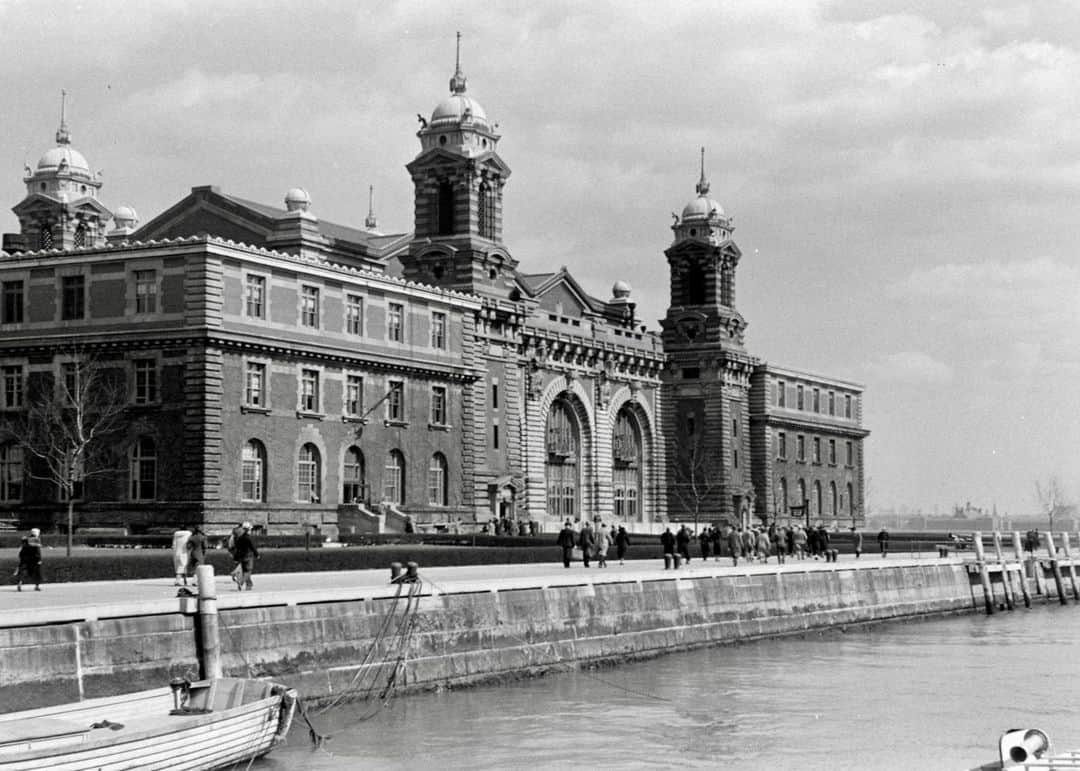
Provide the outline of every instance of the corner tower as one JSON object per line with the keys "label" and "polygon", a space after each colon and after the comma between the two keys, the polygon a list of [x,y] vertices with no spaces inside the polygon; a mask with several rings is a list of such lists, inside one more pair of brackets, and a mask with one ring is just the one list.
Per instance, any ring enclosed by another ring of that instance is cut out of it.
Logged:
{"label": "corner tower", "polygon": [[421,143],[420,154],[406,166],[413,180],[415,205],[414,236],[407,254],[402,257],[403,274],[407,279],[464,291],[506,298],[511,290],[516,261],[511,258],[502,241],[502,194],[510,169],[495,152],[499,137],[480,103],[466,92],[466,79],[460,67],[460,33],[458,33],[456,67],[449,83],[450,95],[436,106],[429,121],[418,115],[421,125],[417,135]]}
{"label": "corner tower", "polygon": [[34,170],[27,166],[23,182],[27,185],[27,196],[12,209],[20,223],[20,233],[18,237],[5,236],[5,251],[67,249],[105,245],[106,224],[113,215],[97,200],[101,186],[100,174],[92,171],[85,157],[71,146],[71,136],[66,123],[66,93],[62,92],[60,124],[55,136],[57,146],[43,154]]}
{"label": "corner tower", "polygon": [[662,385],[667,405],[665,435],[671,438],[668,450],[669,512],[690,512],[704,523],[725,520],[732,525],[749,524],[754,496],[750,471],[748,393],[753,360],[744,348],[745,321],[735,306],[735,278],[741,253],[732,239],[733,223],[718,202],[709,197],[710,185],[705,176],[703,147],[700,177],[695,197],[673,221],[674,242],[665,252],[670,268],[671,303],[661,324],[664,349],[669,359]]}

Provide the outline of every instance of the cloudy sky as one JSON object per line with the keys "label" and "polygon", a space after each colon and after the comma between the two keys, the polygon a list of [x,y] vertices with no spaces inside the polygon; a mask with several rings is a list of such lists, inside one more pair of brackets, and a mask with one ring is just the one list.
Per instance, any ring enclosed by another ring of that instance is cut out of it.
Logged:
{"label": "cloudy sky", "polygon": [[359,225],[367,211],[367,185],[374,185],[380,228],[391,233],[411,230],[411,186],[404,165],[418,152],[417,119],[443,99],[454,64],[454,31],[463,32],[462,64],[470,91],[501,126],[500,154],[512,169],[504,212],[506,242],[526,273],[566,266],[592,293],[606,298],[614,279],[627,279],[650,327],[665,313],[670,216],[693,197],[702,145],[713,194],[733,217],[741,251],[737,299],[753,353],[773,363],[853,379],[866,385],[867,464],[872,507],[948,508],[962,502],[1019,514],[1033,511],[1035,481],[1057,475],[1074,501],[1080,497],[1080,118],[1080,6],[1073,2],[939,2],[935,0],[632,2],[234,2],[0,2],[0,199],[0,231],[18,228],[8,209],[23,196],[22,167],[51,147],[64,87],[74,146],[104,173],[106,206],[133,205],[144,222],[202,183],[276,205],[290,186],[307,187],[322,218]]}

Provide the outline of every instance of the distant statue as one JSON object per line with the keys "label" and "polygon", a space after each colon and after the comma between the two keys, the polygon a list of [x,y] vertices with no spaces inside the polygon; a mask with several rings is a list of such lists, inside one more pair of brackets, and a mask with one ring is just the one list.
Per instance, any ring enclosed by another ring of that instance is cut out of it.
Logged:
{"label": "distant statue", "polygon": [[678,224],[679,222],[679,215],[672,211],[671,215],[673,218],[673,224]]}
{"label": "distant statue", "polygon": [[426,119],[422,115],[418,113],[417,116],[418,120],[423,128],[425,129],[428,127],[428,123]]}

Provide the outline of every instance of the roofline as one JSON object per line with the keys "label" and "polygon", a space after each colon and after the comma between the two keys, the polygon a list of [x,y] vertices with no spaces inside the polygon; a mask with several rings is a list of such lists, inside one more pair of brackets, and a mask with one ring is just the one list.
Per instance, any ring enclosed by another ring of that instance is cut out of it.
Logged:
{"label": "roofline", "polygon": [[815,381],[821,384],[829,384],[846,387],[861,393],[866,388],[865,384],[854,381],[823,375],[788,367],[782,367],[762,361],[759,365],[759,370],[765,374],[787,375],[792,377]]}

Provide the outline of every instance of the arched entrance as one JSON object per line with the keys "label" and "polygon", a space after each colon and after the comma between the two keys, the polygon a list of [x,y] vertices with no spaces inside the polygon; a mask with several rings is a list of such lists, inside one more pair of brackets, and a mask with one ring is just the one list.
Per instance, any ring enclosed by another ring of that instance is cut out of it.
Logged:
{"label": "arched entrance", "polygon": [[545,474],[547,489],[547,511],[550,516],[563,520],[575,520],[581,517],[581,472],[580,465],[581,427],[569,401],[561,394],[552,404],[547,418]]}

